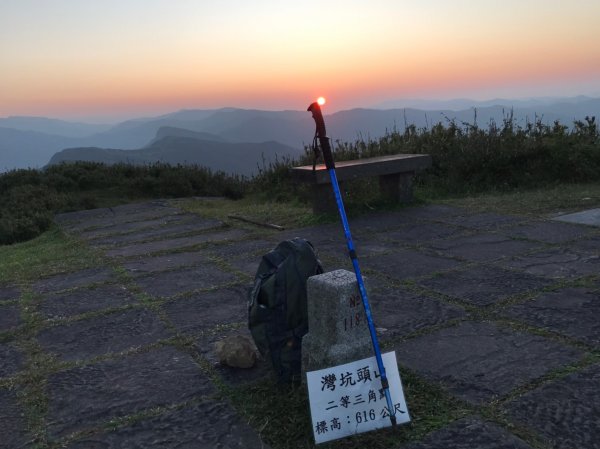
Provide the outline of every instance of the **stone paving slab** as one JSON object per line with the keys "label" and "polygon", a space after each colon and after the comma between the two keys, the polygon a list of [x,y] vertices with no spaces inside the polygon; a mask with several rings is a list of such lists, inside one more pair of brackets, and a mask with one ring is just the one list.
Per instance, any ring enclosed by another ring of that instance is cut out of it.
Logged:
{"label": "stone paving slab", "polygon": [[19,326],[21,322],[20,313],[20,306],[17,304],[12,304],[8,305],[0,305],[0,332],[8,331],[14,328]]}
{"label": "stone paving slab", "polygon": [[145,292],[150,295],[155,296],[168,297],[191,291],[214,288],[220,285],[228,284],[237,281],[236,275],[221,270],[212,264],[204,264],[193,267],[172,271],[159,272],[149,276],[135,278],[135,283]]}
{"label": "stone paving slab", "polygon": [[180,209],[163,204],[151,203],[142,203],[135,205],[129,205],[85,211],[81,211],[62,214],[55,216],[55,220],[62,226],[68,230],[76,232],[97,228],[112,226],[118,224],[155,219],[172,215],[179,215],[183,213]]}
{"label": "stone paving slab", "polygon": [[409,207],[402,209],[399,213],[401,216],[411,220],[427,220],[438,221],[446,219],[450,217],[464,215],[471,215],[470,213],[463,209],[452,206],[432,204],[418,207]]}
{"label": "stone paving slab", "polygon": [[14,300],[19,299],[20,295],[20,291],[19,290],[16,286],[4,285],[5,286],[0,285],[0,301],[10,300]]}
{"label": "stone paving slab", "polygon": [[544,242],[552,244],[560,244],[589,235],[595,231],[593,228],[584,226],[553,221],[540,221],[530,223],[500,231],[500,232],[513,238],[522,238]]}
{"label": "stone paving slab", "polygon": [[456,421],[448,426],[429,435],[422,441],[404,446],[405,449],[533,449],[529,445],[519,438],[510,433],[496,424],[491,422],[485,421],[478,417],[469,417]]}
{"label": "stone paving slab", "polygon": [[214,256],[222,258],[226,260],[232,257],[243,255],[256,255],[259,261],[261,256],[274,249],[278,243],[284,239],[278,234],[274,234],[272,240],[262,239],[260,238],[222,244],[217,247],[208,249],[208,252]]}
{"label": "stone paving slab", "polygon": [[573,278],[596,274],[600,273],[600,254],[596,254],[579,252],[574,251],[568,248],[552,248],[550,249],[516,257],[500,262],[500,265],[510,268],[524,271],[531,274],[551,278]]}
{"label": "stone paving slab", "polygon": [[431,380],[441,382],[453,394],[466,401],[477,404],[488,402],[497,397],[505,395],[515,388],[542,376],[552,370],[581,359],[582,352],[539,336],[500,328],[491,323],[471,322],[464,322],[457,326],[440,330],[396,345],[395,350],[400,365],[404,365]]}
{"label": "stone paving slab", "polygon": [[541,246],[533,242],[521,240],[515,240],[502,235],[486,233],[466,236],[453,237],[448,239],[432,241],[426,244],[426,247],[448,256],[461,258],[470,261],[482,262],[505,258],[532,251]]}
{"label": "stone paving slab", "polygon": [[190,356],[171,347],[164,347],[158,349],[117,359],[67,370],[49,376],[47,386],[49,435],[54,439],[92,427],[98,427],[114,418],[134,414],[149,408],[182,403],[202,396],[214,394],[215,389]]}
{"label": "stone paving slab", "polygon": [[135,276],[142,275],[202,264],[211,263],[205,250],[201,251],[196,251],[166,254],[161,256],[140,257],[140,258],[124,262],[121,265],[128,273]]}
{"label": "stone paving slab", "polygon": [[172,251],[207,243],[222,242],[227,240],[243,238],[249,232],[239,229],[232,229],[225,231],[201,234],[192,236],[160,240],[146,243],[134,244],[116,248],[106,251],[106,255],[110,257],[126,257],[139,256],[164,251]]}
{"label": "stone paving slab", "polygon": [[131,233],[105,236],[89,240],[89,243],[95,246],[115,246],[165,238],[173,238],[185,234],[196,233],[225,226],[224,223],[217,220],[205,220],[194,216],[190,216],[184,221],[174,224],[157,228],[152,228]]}
{"label": "stone paving slab", "polygon": [[405,336],[422,329],[452,320],[466,317],[466,312],[460,307],[445,303],[439,300],[415,294],[402,289],[390,290],[383,292],[374,292],[370,289],[369,300],[371,305],[374,322],[379,333],[383,339],[399,336]]}
{"label": "stone paving slab", "polygon": [[575,213],[558,216],[553,218],[554,220],[567,222],[587,225],[594,226],[600,226],[600,208],[596,208]]}
{"label": "stone paving slab", "polygon": [[27,435],[26,428],[26,421],[24,417],[24,410],[17,401],[16,393],[5,389],[0,388],[0,448],[7,449],[27,448],[30,447],[31,438]]}
{"label": "stone paving slab", "polygon": [[584,288],[567,288],[554,292],[545,293],[538,297],[520,304],[513,306],[506,310],[505,315],[513,319],[527,323],[533,326],[542,328],[577,339],[592,345],[600,346],[600,291],[594,291]]}
{"label": "stone paving slab", "polygon": [[162,306],[169,318],[181,333],[197,333],[209,330],[220,324],[225,325],[235,323],[246,323],[248,318],[247,301],[247,291],[243,286],[197,293],[189,297],[180,298],[166,303]]}
{"label": "stone paving slab", "polygon": [[110,284],[88,289],[82,288],[72,291],[60,293],[45,294],[39,308],[40,312],[46,317],[52,319],[69,317],[85,313],[103,310],[104,309],[121,307],[127,305],[136,303],[135,296],[124,287],[116,284]]}
{"label": "stone paving slab", "polygon": [[66,446],[67,449],[214,449],[268,449],[253,430],[238,416],[228,404],[211,401],[166,413],[156,417],[137,422],[131,426],[121,428],[113,432],[109,432],[85,438]]}
{"label": "stone paving slab", "polygon": [[116,280],[116,275],[111,268],[91,268],[85,270],[57,275],[39,280],[33,286],[33,290],[39,293],[53,292],[70,289],[96,283],[101,283]]}
{"label": "stone paving slab", "polygon": [[111,217],[117,215],[129,215],[141,212],[154,211],[166,208],[172,208],[168,203],[168,201],[159,199],[147,202],[125,204],[112,207],[108,207],[63,213],[55,215],[55,221],[60,224],[63,225],[93,218],[106,217]]}
{"label": "stone paving slab", "polygon": [[432,278],[420,280],[418,284],[432,290],[457,299],[479,306],[487,306],[497,303],[514,295],[522,294],[530,291],[540,289],[552,283],[551,280],[513,271],[504,270],[500,268],[483,266],[476,266],[460,271],[454,271],[441,274]]}
{"label": "stone paving slab", "polygon": [[578,251],[591,253],[596,255],[600,253],[600,235],[594,235],[596,236],[591,236],[584,239],[581,239],[575,242],[570,245],[571,249]]}
{"label": "stone paving slab", "polygon": [[152,220],[176,216],[184,214],[181,210],[173,208],[161,208],[161,209],[142,211],[129,214],[115,215],[108,214],[101,216],[93,217],[77,222],[72,222],[62,226],[69,232],[77,232],[100,229],[128,223]]}
{"label": "stone paving slab", "polygon": [[448,223],[454,225],[471,229],[484,230],[496,230],[515,225],[526,220],[522,217],[494,214],[496,213],[479,213],[472,215],[463,215],[450,217],[442,219],[444,223]]}
{"label": "stone paving slab", "polygon": [[[350,217],[349,222],[351,229],[353,235],[357,235],[366,236],[391,230],[396,229],[402,226],[414,223],[416,220],[400,210],[395,212],[381,212],[365,214],[357,217]],[[337,225],[342,233],[343,231],[341,222]]]}
{"label": "stone paving slab", "polygon": [[261,256],[243,254],[245,255],[235,256],[227,259],[227,263],[231,268],[240,272],[252,279],[254,279],[256,272],[261,261]]}
{"label": "stone paving slab", "polygon": [[414,250],[404,249],[396,249],[393,254],[381,255],[373,257],[365,257],[361,259],[361,268],[378,271],[397,280],[403,280],[428,275],[434,272],[449,270],[460,266],[461,262],[448,258],[429,255]]}
{"label": "stone paving slab", "polygon": [[557,449],[600,449],[600,443],[600,381],[600,365],[595,365],[581,372],[572,374],[562,379],[548,383],[537,389],[527,393],[505,406],[509,417],[514,422],[534,429],[545,439],[548,446]]}
{"label": "stone paving slab", "polygon": [[25,358],[24,354],[12,343],[0,343],[0,378],[12,376],[24,368]]}
{"label": "stone paving slab", "polygon": [[58,355],[61,360],[65,361],[84,360],[108,353],[117,353],[131,348],[144,346],[154,343],[159,340],[173,336],[154,313],[145,309],[134,309],[123,312],[118,312],[53,327],[40,331],[36,337],[40,345],[44,350]]}
{"label": "stone paving slab", "polygon": [[444,239],[450,237],[463,233],[463,229],[450,225],[439,223],[420,223],[409,225],[393,231],[389,231],[384,234],[386,239],[402,245],[411,245],[409,246],[421,245],[432,240]]}
{"label": "stone paving slab", "polygon": [[88,240],[115,235],[120,235],[132,233],[178,223],[189,219],[189,215],[183,214],[184,213],[177,215],[169,215],[147,220],[129,222],[125,223],[120,223],[79,232],[78,236],[87,240]]}

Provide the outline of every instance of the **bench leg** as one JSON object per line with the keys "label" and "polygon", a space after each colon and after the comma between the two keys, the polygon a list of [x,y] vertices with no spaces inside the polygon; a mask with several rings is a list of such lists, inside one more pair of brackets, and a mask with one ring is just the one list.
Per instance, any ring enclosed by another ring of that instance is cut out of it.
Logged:
{"label": "bench leg", "polygon": [[[313,192],[313,214],[336,214],[338,211],[333,190],[331,184],[313,184],[312,188]],[[345,198],[345,191],[343,183],[339,183],[340,190],[343,201]]]}
{"label": "bench leg", "polygon": [[389,201],[402,203],[411,202],[413,199],[413,182],[414,172],[405,172],[407,173],[392,174],[379,176],[380,193],[382,197]]}

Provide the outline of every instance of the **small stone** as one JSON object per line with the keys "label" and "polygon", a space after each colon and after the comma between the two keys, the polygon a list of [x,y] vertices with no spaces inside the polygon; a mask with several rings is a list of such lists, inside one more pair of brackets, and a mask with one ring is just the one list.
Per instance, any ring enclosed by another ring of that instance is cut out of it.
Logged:
{"label": "small stone", "polygon": [[236,368],[252,368],[256,361],[256,352],[253,343],[246,337],[239,335],[233,335],[225,338],[215,343],[215,350],[218,358],[221,364]]}

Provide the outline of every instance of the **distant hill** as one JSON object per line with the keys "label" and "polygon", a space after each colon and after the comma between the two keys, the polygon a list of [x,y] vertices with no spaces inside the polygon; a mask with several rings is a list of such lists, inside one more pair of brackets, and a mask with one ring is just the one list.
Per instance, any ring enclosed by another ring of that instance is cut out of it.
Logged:
{"label": "distant hill", "polygon": [[211,141],[220,142],[227,142],[227,140],[219,135],[203,132],[198,132],[176,127],[165,126],[158,129],[155,138],[146,146],[150,146],[156,142],[166,137],[185,137],[194,139]]}
{"label": "distant hill", "polygon": [[0,172],[16,168],[25,168],[30,167],[37,168],[45,164],[52,155],[63,148],[75,145],[79,142],[77,139],[57,135],[49,134],[33,131],[27,131],[10,128],[4,128],[0,127]]}
{"label": "distant hill", "polygon": [[29,131],[74,138],[85,137],[95,133],[103,132],[111,128],[111,125],[82,123],[78,122],[72,122],[42,117],[16,116],[12,116],[5,118],[0,118],[0,127],[5,128],[10,128],[16,130]]}
{"label": "distant hill", "polygon": [[[45,165],[54,153],[66,148],[110,148],[122,150],[140,150],[167,137],[187,137],[208,142],[237,143],[248,143],[276,142],[299,151],[313,139],[314,123],[309,113],[305,111],[267,111],[229,108],[208,110],[183,110],[155,117],[148,117],[125,121],[111,127],[74,123],[36,117],[11,117],[0,120],[0,170],[31,166],[38,167]],[[569,126],[576,120],[584,120],[585,116],[596,116],[600,121],[600,98],[579,97],[543,98],[519,100],[498,99],[481,102],[463,99],[440,102],[410,100],[386,103],[394,109],[353,109],[326,115],[325,119],[329,136],[334,140],[353,141],[357,139],[377,139],[393,129],[402,131],[406,125],[414,124],[418,128],[430,127],[439,122],[445,123],[449,120],[473,124],[476,118],[478,126],[487,126],[492,120],[499,124],[512,112],[516,124],[522,126],[539,119],[548,124],[558,121]]]}
{"label": "distant hill", "polygon": [[106,149],[93,147],[89,148],[69,148],[56,153],[50,160],[49,165],[65,162],[84,161],[91,161],[112,164],[121,162],[141,165],[159,162],[173,164],[183,164],[204,166],[216,171],[249,176],[256,173],[263,160],[268,163],[287,156],[296,157],[302,154],[300,150],[275,142],[249,143],[250,142],[234,143],[212,140],[204,140],[190,137],[174,136],[169,135],[156,140],[145,148],[134,150]]}

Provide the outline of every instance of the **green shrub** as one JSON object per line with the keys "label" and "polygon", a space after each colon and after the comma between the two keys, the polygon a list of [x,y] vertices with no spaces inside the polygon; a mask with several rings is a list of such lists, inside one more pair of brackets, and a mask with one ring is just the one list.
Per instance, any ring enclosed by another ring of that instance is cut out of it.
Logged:
{"label": "green shrub", "polygon": [[[402,133],[395,129],[378,140],[357,140],[351,143],[334,142],[334,156],[337,161],[401,153],[431,154],[433,167],[417,177],[417,182],[428,187],[436,195],[452,195],[545,186],[560,183],[600,181],[600,136],[594,117],[575,122],[571,129],[557,122],[550,126],[537,122],[520,127],[515,124],[512,115],[508,114],[501,124],[491,123],[485,128],[449,120],[444,124],[438,123],[429,129],[407,126]],[[288,171],[292,166],[313,164],[312,150],[307,148],[305,155],[297,160],[283,158],[269,164],[263,162],[252,179],[212,171],[204,167],[158,164],[139,166],[120,164],[108,166],[97,163],[84,162],[51,166],[44,170],[16,170],[0,175],[0,244],[26,240],[48,229],[54,213],[116,204],[131,200],[162,197],[217,196],[239,199],[247,192],[275,201],[307,201],[311,198],[309,186],[295,184]],[[362,179],[344,184],[349,207],[374,201],[377,180]]]}

